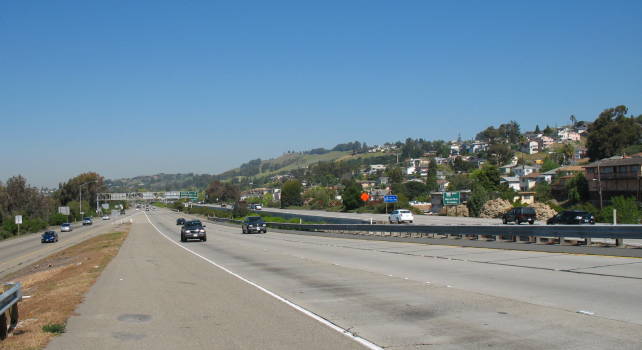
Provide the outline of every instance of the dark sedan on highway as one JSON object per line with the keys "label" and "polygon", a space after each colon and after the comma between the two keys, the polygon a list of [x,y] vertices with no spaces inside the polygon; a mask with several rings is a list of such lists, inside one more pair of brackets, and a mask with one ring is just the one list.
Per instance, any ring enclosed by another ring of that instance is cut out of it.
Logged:
{"label": "dark sedan on highway", "polygon": [[249,216],[243,221],[242,226],[242,231],[244,234],[249,233],[267,233],[267,225],[260,216]]}
{"label": "dark sedan on highway", "polygon": [[184,225],[182,226],[181,231],[181,242],[186,242],[189,240],[199,240],[205,242],[207,238],[205,227],[199,220],[193,220],[191,221],[186,221]]}
{"label": "dark sedan on highway", "polygon": [[566,224],[570,225],[577,224],[595,224],[595,217],[590,213],[585,211],[571,210],[567,210],[559,213],[546,221],[548,225],[561,224]]}
{"label": "dark sedan on highway", "polygon": [[53,243],[58,242],[58,234],[54,231],[47,231],[43,233],[41,237],[41,243]]}
{"label": "dark sedan on highway", "polygon": [[176,225],[184,225],[186,221],[184,218],[178,218],[176,221]]}

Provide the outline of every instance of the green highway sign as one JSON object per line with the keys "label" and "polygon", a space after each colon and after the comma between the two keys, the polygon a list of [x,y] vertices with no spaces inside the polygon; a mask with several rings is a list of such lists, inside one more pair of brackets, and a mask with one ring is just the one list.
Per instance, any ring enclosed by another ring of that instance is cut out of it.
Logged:
{"label": "green highway sign", "polygon": [[461,199],[460,192],[444,192],[443,197],[443,205],[458,205],[461,203]]}
{"label": "green highway sign", "polygon": [[183,198],[192,199],[196,200],[198,197],[198,193],[195,191],[181,191],[180,194],[180,198],[183,199]]}

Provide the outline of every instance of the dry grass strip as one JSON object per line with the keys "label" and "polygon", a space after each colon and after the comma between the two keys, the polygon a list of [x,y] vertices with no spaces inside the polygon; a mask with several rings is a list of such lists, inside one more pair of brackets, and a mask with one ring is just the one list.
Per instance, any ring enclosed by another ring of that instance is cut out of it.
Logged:
{"label": "dry grass strip", "polygon": [[67,320],[74,312],[78,304],[82,302],[85,294],[95,282],[102,271],[115,255],[126,238],[129,230],[129,225],[124,225],[117,228],[120,232],[109,233],[85,241],[41,260],[9,276],[8,280],[22,282],[23,295],[29,296],[19,303],[20,321],[14,333],[5,340],[0,343],[0,349],[7,350],[36,350],[44,348],[55,334],[43,331],[43,326],[47,325],[57,327],[64,326]]}

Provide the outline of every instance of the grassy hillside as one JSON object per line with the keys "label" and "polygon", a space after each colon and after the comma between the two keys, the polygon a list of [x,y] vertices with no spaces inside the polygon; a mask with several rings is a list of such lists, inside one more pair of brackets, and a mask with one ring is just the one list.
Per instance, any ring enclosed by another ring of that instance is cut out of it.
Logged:
{"label": "grassy hillside", "polygon": [[186,173],[188,174],[160,174],[130,178],[125,178],[113,180],[109,179],[105,181],[110,191],[117,192],[137,191],[141,190],[148,191],[194,190],[204,190],[214,180],[226,181],[235,178],[251,177],[255,179],[264,179],[279,174],[284,174],[297,169],[306,168],[311,165],[320,162],[345,161],[357,159],[366,159],[386,155],[382,153],[368,153],[352,155],[350,151],[334,151],[322,154],[298,153],[287,153],[273,159],[251,161],[239,167],[217,175]]}

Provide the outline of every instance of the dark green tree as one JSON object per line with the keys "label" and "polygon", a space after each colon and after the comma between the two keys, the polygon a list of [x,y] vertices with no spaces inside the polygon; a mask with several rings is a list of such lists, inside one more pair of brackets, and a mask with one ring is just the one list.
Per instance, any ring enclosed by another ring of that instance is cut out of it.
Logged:
{"label": "dark green tree", "polygon": [[293,179],[285,182],[282,187],[281,200],[281,207],[284,208],[291,206],[300,206],[303,204],[302,193],[302,186],[301,182],[295,179]]}
{"label": "dark green tree", "polygon": [[548,125],[547,125],[543,131],[543,133],[545,136],[554,137],[556,136],[556,129],[552,128]]}
{"label": "dark green tree", "polygon": [[352,180],[344,182],[344,188],[342,192],[342,196],[343,208],[344,211],[357,209],[365,204],[360,197],[363,190],[361,185]]}
{"label": "dark green tree", "polygon": [[408,197],[409,200],[414,200],[419,197],[426,194],[427,192],[427,185],[421,182],[415,181],[410,181],[404,184],[405,188],[405,192]]}
{"label": "dark green tree", "polygon": [[507,163],[511,160],[514,155],[514,151],[511,148],[509,144],[505,144],[493,144],[489,146],[488,153],[490,155],[489,160],[491,163],[496,165],[501,166]]}
{"label": "dark green tree", "polygon": [[594,161],[622,153],[625,147],[640,143],[640,139],[642,135],[642,128],[638,122],[639,118],[627,117],[626,114],[628,110],[626,106],[621,105],[614,108],[610,108],[603,111],[593,123],[588,127],[587,149],[587,153],[591,161]]}
{"label": "dark green tree", "polygon": [[535,187],[535,193],[536,191],[535,199],[540,202],[547,202],[551,200],[552,198],[551,191],[551,187],[546,181],[542,181],[542,182],[537,183]]}
{"label": "dark green tree", "polygon": [[639,224],[641,217],[640,209],[637,203],[633,197],[616,196],[611,199],[612,204],[602,209],[599,216],[600,221],[609,223],[613,222],[613,209],[616,209],[617,223],[626,224]]}
{"label": "dark green tree", "polygon": [[547,172],[554,169],[558,168],[560,165],[549,157],[547,157],[544,161],[540,170],[542,172]]}
{"label": "dark green tree", "polygon": [[490,199],[488,193],[484,187],[479,185],[474,185],[472,190],[471,195],[468,200],[467,205],[471,216],[478,217],[484,204]]}
{"label": "dark green tree", "polygon": [[390,167],[386,169],[385,173],[391,183],[401,183],[403,180],[403,172],[401,168],[396,166],[394,167]]}
{"label": "dark green tree", "polygon": [[536,125],[534,132],[536,134],[542,133],[541,132],[539,125]]}
{"label": "dark green tree", "polygon": [[589,196],[588,182],[583,173],[577,173],[573,178],[569,179],[566,183],[566,188],[568,195],[568,199],[573,203],[581,202],[587,200]]}
{"label": "dark green tree", "polygon": [[494,192],[499,190],[501,176],[499,170],[496,166],[492,165],[485,165],[485,166],[472,172],[470,176],[473,183],[473,188],[477,188],[477,186],[481,186],[483,188],[488,192]]}
{"label": "dark green tree", "polygon": [[466,190],[471,188],[471,184],[472,184],[471,180],[468,174],[458,174],[451,176],[449,179],[448,191],[453,191]]}
{"label": "dark green tree", "polygon": [[436,191],[438,190],[437,177],[437,165],[436,161],[433,157],[429,164],[429,168],[426,181],[426,190],[429,192]]}

